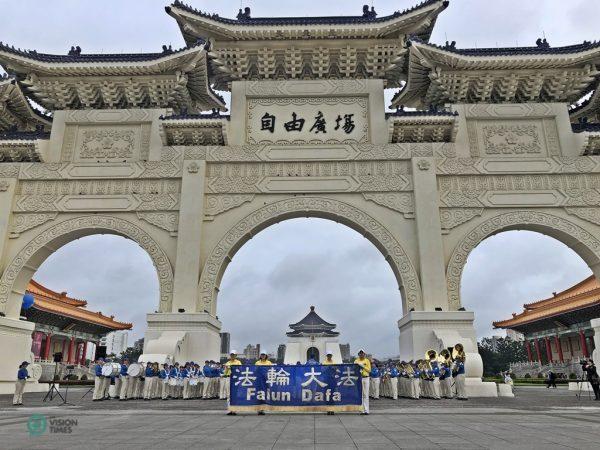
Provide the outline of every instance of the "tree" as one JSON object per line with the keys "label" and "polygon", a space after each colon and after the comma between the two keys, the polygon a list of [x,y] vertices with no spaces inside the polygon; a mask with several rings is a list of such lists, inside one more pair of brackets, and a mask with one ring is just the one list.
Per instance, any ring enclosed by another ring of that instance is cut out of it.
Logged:
{"label": "tree", "polygon": [[143,349],[138,346],[133,346],[135,347],[129,347],[124,351],[122,353],[118,359],[119,359],[121,363],[126,359],[128,359],[130,363],[139,361],[138,360],[139,356],[143,353]]}
{"label": "tree", "polygon": [[512,340],[511,338],[500,338],[494,340],[490,338],[484,338],[478,345],[479,354],[481,355],[484,369],[484,376],[496,376],[500,373],[509,369],[511,363],[521,362],[526,360],[527,356],[522,342]]}

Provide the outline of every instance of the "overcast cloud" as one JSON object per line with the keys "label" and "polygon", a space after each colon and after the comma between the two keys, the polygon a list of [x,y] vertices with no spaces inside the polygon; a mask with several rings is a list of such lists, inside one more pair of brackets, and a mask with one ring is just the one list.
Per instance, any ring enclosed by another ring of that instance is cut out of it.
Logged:
{"label": "overcast cloud", "polygon": [[[350,342],[354,351],[360,345],[381,356],[398,353],[396,321],[402,316],[400,295],[393,275],[380,253],[359,234],[339,224],[315,219],[303,219],[281,223],[260,233],[240,250],[226,272],[219,299],[218,314],[238,350],[248,343],[261,343],[273,351],[284,341],[287,324],[299,320],[313,303],[325,319],[338,324],[342,342]],[[176,24],[164,11],[165,2],[153,0],[139,1],[107,0],[102,1],[56,0],[45,2],[37,0],[0,0],[0,40],[18,47],[64,55],[72,45],[80,45],[85,53],[159,51],[164,43],[176,48],[184,45]],[[463,279],[463,305],[476,312],[478,335],[492,335],[491,321],[504,318],[520,310],[521,305],[565,288],[589,275],[590,271],[580,258],[562,244],[534,233],[512,232],[496,236],[484,242],[471,254]],[[56,290],[67,290],[71,295],[88,299],[91,308],[135,324],[135,337],[141,337],[145,328],[144,313],[156,310],[158,302],[158,283],[149,257],[135,244],[118,237],[98,236],[86,238],[68,245],[49,258],[36,275],[37,280]],[[600,38],[597,26],[600,14],[589,0],[454,0],[438,20],[432,41],[438,43],[456,39],[458,47],[533,45],[536,39],[544,34],[552,45],[565,45]],[[242,1],[257,16],[360,14],[364,0],[324,1],[320,0],[287,1]],[[233,18],[240,6],[240,1],[188,1],[197,8]],[[412,6],[418,1],[379,1],[373,2],[380,16]]]}

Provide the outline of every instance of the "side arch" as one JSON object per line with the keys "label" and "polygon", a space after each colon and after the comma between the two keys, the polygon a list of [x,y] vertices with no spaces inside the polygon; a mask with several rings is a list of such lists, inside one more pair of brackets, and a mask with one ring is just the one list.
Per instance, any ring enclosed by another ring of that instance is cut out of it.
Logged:
{"label": "side arch", "polygon": [[537,232],[555,238],[572,249],[584,260],[597,276],[600,275],[600,240],[581,227],[565,219],[546,213],[531,211],[515,211],[495,216],[480,224],[467,233],[455,248],[450,258],[446,275],[450,309],[455,310],[461,307],[460,296],[460,288],[462,273],[470,253],[485,239],[501,232],[515,230],[527,230]]}
{"label": "side arch", "polygon": [[401,245],[384,226],[375,219],[355,206],[333,199],[317,197],[297,197],[269,204],[253,212],[241,220],[228,231],[211,252],[202,270],[199,288],[199,311],[208,310],[212,315],[216,315],[216,300],[220,283],[227,266],[237,251],[254,235],[271,225],[289,219],[303,217],[314,217],[326,219],[341,223],[361,233],[378,248],[390,265],[398,282],[401,291],[405,313],[412,308],[422,309],[422,300],[420,283],[416,270]]}
{"label": "side arch", "polygon": [[29,242],[13,259],[6,267],[0,279],[0,311],[14,311],[14,304],[11,309],[11,303],[19,300],[33,274],[45,259],[57,249],[74,240],[83,237],[96,234],[114,234],[130,239],[142,247],[149,255],[157,271],[160,289],[160,297],[159,312],[171,312],[173,285],[173,270],[167,255],[157,242],[145,231],[138,226],[126,220],[114,217],[92,215],[65,220],[42,232]]}

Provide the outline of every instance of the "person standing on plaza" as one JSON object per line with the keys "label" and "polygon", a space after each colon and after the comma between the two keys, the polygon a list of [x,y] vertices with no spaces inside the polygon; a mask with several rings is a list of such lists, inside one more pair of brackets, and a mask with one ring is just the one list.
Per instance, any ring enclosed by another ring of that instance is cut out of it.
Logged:
{"label": "person standing on plaza", "polygon": [[380,382],[381,382],[379,369],[375,363],[372,363],[372,367],[370,373],[370,393],[371,397],[375,399],[379,399],[380,389]]}
{"label": "person standing on plaza", "polygon": [[167,400],[168,394],[168,387],[169,367],[167,363],[163,363],[163,368],[159,371],[158,376],[159,384],[159,388],[158,392],[161,399],[163,400]]}
{"label": "person standing on plaza", "polygon": [[[263,351],[262,353],[261,351],[259,358],[254,365],[259,366],[272,366],[273,364],[268,358],[267,353]],[[258,413],[260,415],[264,415],[265,413],[263,410],[259,410]]]}
{"label": "person standing on plaza", "polygon": [[150,400],[153,387],[154,379],[155,375],[154,370],[151,363],[148,363],[145,372],[145,376],[143,392],[143,400]]}
{"label": "person standing on plaza", "polygon": [[398,398],[398,393],[399,371],[395,364],[392,364],[391,368],[389,370],[390,390],[391,388],[390,396],[391,394],[392,399],[397,400]]}
{"label": "person standing on plaza", "polygon": [[583,371],[587,374],[587,379],[591,386],[594,392],[596,401],[600,400],[600,378],[597,372],[597,370],[593,360],[590,360],[585,362],[582,366]]}
{"label": "person standing on plaza", "polygon": [[17,379],[15,385],[15,392],[13,398],[13,406],[23,406],[23,394],[27,380],[30,377],[28,373],[27,366],[30,364],[26,361],[23,361],[20,365],[17,374]]}
{"label": "person standing on plaza", "polygon": [[120,370],[119,376],[115,379],[115,393],[117,397],[118,395],[120,401],[127,400],[127,393],[128,377],[127,372],[129,365],[129,359],[124,359],[121,365]]}
{"label": "person standing on plaza", "polygon": [[547,383],[547,388],[550,388],[551,386],[556,389],[557,388],[556,381],[556,374],[551,370],[549,370],[547,374],[546,385]]}
{"label": "person standing on plaza", "polygon": [[453,372],[453,376],[455,381],[456,393],[456,398],[459,400],[468,400],[465,383],[465,369],[466,355],[462,344],[458,343],[454,346],[453,357],[455,365],[455,372]]}
{"label": "person standing on plaza", "polygon": [[233,349],[230,353],[229,358],[223,366],[223,371],[222,376],[220,380],[220,386],[219,399],[229,399],[230,393],[230,388],[231,366],[238,366],[243,364],[237,358],[237,351]]}
{"label": "person standing on plaza", "polygon": [[103,400],[104,390],[103,392],[104,386],[104,378],[102,374],[102,367],[105,361],[101,358],[98,358],[94,367],[94,376],[95,374],[94,382],[93,401],[98,401]]}
{"label": "person standing on plaza", "polygon": [[[326,357],[322,364],[323,365],[334,365],[335,363],[333,360],[333,354],[330,352],[329,351],[326,355]],[[336,413],[332,410],[328,410],[327,413],[327,415],[333,415]]]}
{"label": "person standing on plaza", "polygon": [[360,349],[358,353],[358,358],[354,359],[354,364],[356,364],[360,367],[360,371],[362,378],[362,404],[363,410],[362,415],[369,415],[369,398],[370,380],[371,364],[370,360],[366,356],[364,350]]}

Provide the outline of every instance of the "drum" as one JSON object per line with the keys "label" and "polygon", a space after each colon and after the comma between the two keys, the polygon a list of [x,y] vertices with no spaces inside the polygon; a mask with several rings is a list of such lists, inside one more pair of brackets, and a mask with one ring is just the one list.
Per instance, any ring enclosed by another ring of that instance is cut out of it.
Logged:
{"label": "drum", "polygon": [[173,387],[177,386],[177,379],[175,378],[169,378],[168,383],[168,385]]}
{"label": "drum", "polygon": [[189,382],[190,386],[197,386],[199,382],[199,379],[197,378],[191,378]]}
{"label": "drum", "polygon": [[178,378],[177,381],[177,386],[178,386],[182,387],[183,385],[184,379],[182,378]]}
{"label": "drum", "polygon": [[41,365],[39,364],[31,364],[28,368],[28,372],[32,380],[37,381],[41,378],[43,369]]}
{"label": "drum", "polygon": [[102,375],[106,377],[118,376],[120,372],[121,365],[118,363],[105,363],[102,367]]}
{"label": "drum", "polygon": [[143,369],[141,364],[137,363],[132,363],[128,368],[127,372],[128,376],[134,377],[138,377],[142,376],[143,372]]}

